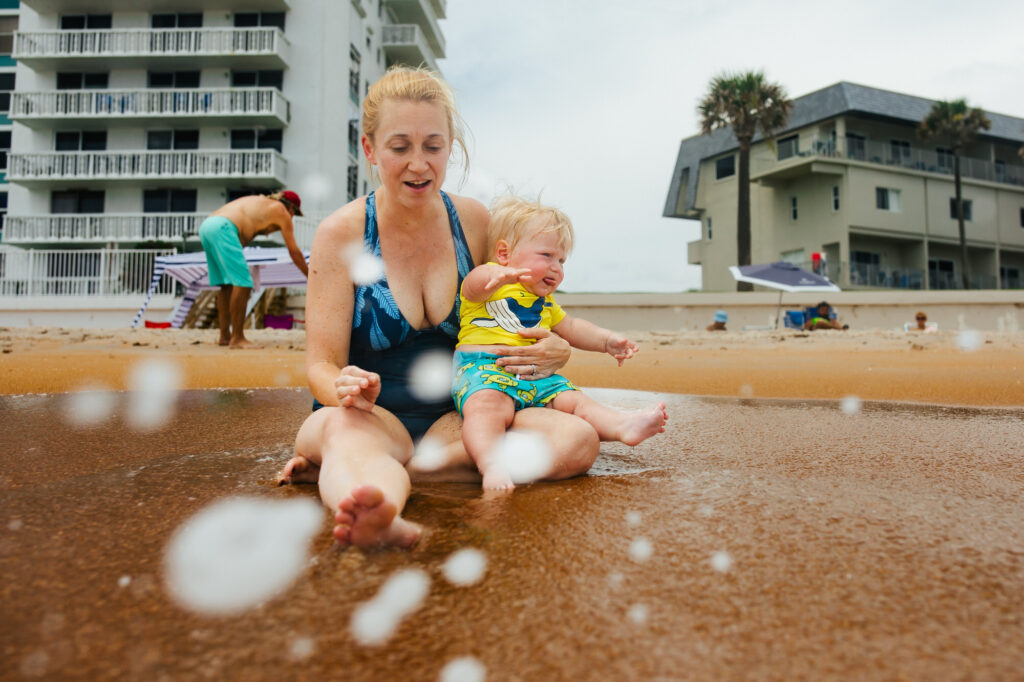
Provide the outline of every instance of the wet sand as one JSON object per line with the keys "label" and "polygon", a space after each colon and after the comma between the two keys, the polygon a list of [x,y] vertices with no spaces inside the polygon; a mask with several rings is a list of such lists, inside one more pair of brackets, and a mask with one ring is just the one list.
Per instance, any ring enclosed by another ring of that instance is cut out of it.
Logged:
{"label": "wet sand", "polygon": [[[317,498],[315,486],[274,487],[274,480],[310,402],[305,388],[187,391],[180,396],[176,420],[156,433],[132,433],[119,417],[93,429],[76,429],[62,421],[67,395],[1,395],[0,516],[2,679],[436,679],[445,662],[471,654],[486,666],[489,680],[864,679],[1024,679],[1024,411],[1019,383],[1024,355],[1017,337],[995,335],[974,354],[957,351],[953,336],[924,340],[865,335],[765,337],[646,334],[638,361],[619,370],[609,358],[575,358],[567,374],[586,385],[637,380],[642,391],[589,389],[597,399],[631,410],[665,399],[670,413],[670,431],[634,448],[608,443],[589,477],[521,487],[503,500],[485,500],[474,484],[418,484],[405,513],[431,530],[413,552],[340,550],[332,545],[326,513],[307,570],[285,594],[237,617],[208,618],[185,611],[169,599],[162,583],[163,552],[171,533],[195,512],[226,495]],[[51,329],[55,342],[26,341],[9,331],[0,336],[2,391],[31,382],[51,393],[89,383],[117,386],[131,360],[166,353],[183,360],[188,384],[287,385],[284,373],[302,371],[295,333],[271,332],[259,339],[274,347],[260,354],[146,337],[80,338]],[[385,648],[359,646],[347,628],[354,607],[373,596],[391,572],[419,567],[431,576],[430,594]],[[440,574],[447,555],[465,546],[485,551],[490,564],[482,582],[454,588]],[[822,399],[855,394],[866,400],[859,414],[847,415],[834,400],[765,399],[774,389]],[[630,558],[630,542],[648,539],[654,552],[646,562]],[[725,573],[714,570],[710,557],[723,550],[733,561]],[[299,661],[291,646],[310,637],[314,652]],[[36,369],[24,378],[13,370],[20,356]],[[815,380],[826,369],[834,388]]]}

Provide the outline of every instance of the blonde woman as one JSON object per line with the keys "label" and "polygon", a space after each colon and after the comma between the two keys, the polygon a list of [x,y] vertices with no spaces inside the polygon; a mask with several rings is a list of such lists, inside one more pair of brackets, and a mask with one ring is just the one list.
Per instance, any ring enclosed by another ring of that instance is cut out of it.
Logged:
{"label": "blonde woman", "polygon": [[[340,208],[322,222],[316,232],[311,254],[306,314],[308,383],[316,400],[324,406],[305,420],[296,438],[296,455],[282,470],[281,482],[318,481],[322,502],[335,513],[334,538],[343,545],[370,546],[382,544],[410,547],[419,539],[421,528],[400,516],[411,487],[408,465],[413,456],[414,441],[425,435],[444,444],[449,467],[435,476],[460,481],[477,475],[461,441],[461,422],[449,398],[427,403],[410,393],[408,371],[418,356],[431,351],[453,352],[459,328],[458,293],[464,276],[486,256],[489,213],[478,201],[441,192],[454,145],[466,150],[451,89],[429,69],[393,68],[370,88],[363,105],[363,152],[380,182],[375,191]],[[533,407],[517,413],[511,428],[535,430],[549,437],[554,456],[545,479],[563,479],[587,472],[598,454],[599,440],[594,428],[574,415]],[[545,329],[523,331],[538,343],[508,348],[499,362],[511,372],[550,376],[568,361],[570,346]],[[354,248],[368,250],[382,258],[387,277],[371,285],[355,284],[344,255]]]}

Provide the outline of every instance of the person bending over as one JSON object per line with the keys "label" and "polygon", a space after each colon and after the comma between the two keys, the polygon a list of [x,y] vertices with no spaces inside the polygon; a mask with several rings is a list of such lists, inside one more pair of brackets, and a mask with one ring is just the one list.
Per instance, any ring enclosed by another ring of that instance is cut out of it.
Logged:
{"label": "person bending over", "polygon": [[568,217],[559,210],[514,197],[499,200],[492,208],[489,252],[494,261],[475,267],[462,282],[459,338],[454,358],[453,399],[463,419],[462,438],[467,451],[480,471],[484,489],[513,489],[512,475],[496,455],[498,443],[512,423],[516,410],[543,405],[580,417],[593,426],[602,440],[616,440],[632,446],[664,430],[667,417],[664,403],[643,412],[625,413],[603,405],[586,396],[572,382],[557,373],[543,378],[536,376],[534,366],[526,373],[514,374],[496,364],[498,350],[506,346],[530,345],[534,340],[518,335],[522,328],[540,327],[551,330],[577,348],[610,353],[620,365],[638,351],[638,346],[626,337],[565,313],[552,296],[564,278],[564,263],[573,246],[574,232]]}
{"label": "person bending over", "polygon": [[259,195],[241,197],[222,206],[201,224],[199,234],[207,260],[210,285],[219,286],[217,309],[220,332],[219,345],[240,349],[260,348],[245,338],[243,329],[248,301],[253,282],[242,248],[258,236],[280,231],[292,260],[302,273],[308,277],[308,269],[305,257],[295,240],[292,218],[296,215],[302,216],[301,200],[296,192],[284,191],[267,196]]}

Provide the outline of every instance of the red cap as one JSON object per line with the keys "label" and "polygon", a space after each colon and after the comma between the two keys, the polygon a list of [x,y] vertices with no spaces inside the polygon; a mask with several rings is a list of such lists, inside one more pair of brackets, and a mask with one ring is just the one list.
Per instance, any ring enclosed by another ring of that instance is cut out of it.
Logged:
{"label": "red cap", "polygon": [[281,198],[293,205],[297,216],[303,216],[301,209],[301,200],[298,194],[290,190],[286,190],[281,193]]}

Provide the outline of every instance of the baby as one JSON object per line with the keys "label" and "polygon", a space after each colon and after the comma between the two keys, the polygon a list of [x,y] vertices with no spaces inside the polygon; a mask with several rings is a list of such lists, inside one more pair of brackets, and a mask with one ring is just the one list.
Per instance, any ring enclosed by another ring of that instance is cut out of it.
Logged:
{"label": "baby", "polygon": [[552,330],[578,349],[607,352],[621,364],[639,351],[637,345],[619,334],[566,314],[552,297],[564,278],[563,266],[575,238],[569,217],[557,209],[513,197],[499,200],[493,208],[489,231],[489,252],[494,260],[475,268],[465,277],[460,294],[460,330],[454,361],[453,399],[464,420],[462,434],[464,445],[482,475],[484,489],[513,489],[511,475],[494,456],[495,448],[512,421],[516,410],[545,405],[580,417],[593,426],[602,440],[617,440],[631,446],[665,430],[667,415],[664,402],[644,412],[626,413],[602,405],[582,393],[572,382],[557,374],[543,379],[534,375],[513,375],[497,365],[494,351],[500,346],[532,344],[535,340],[518,335],[518,329],[539,326]]}

